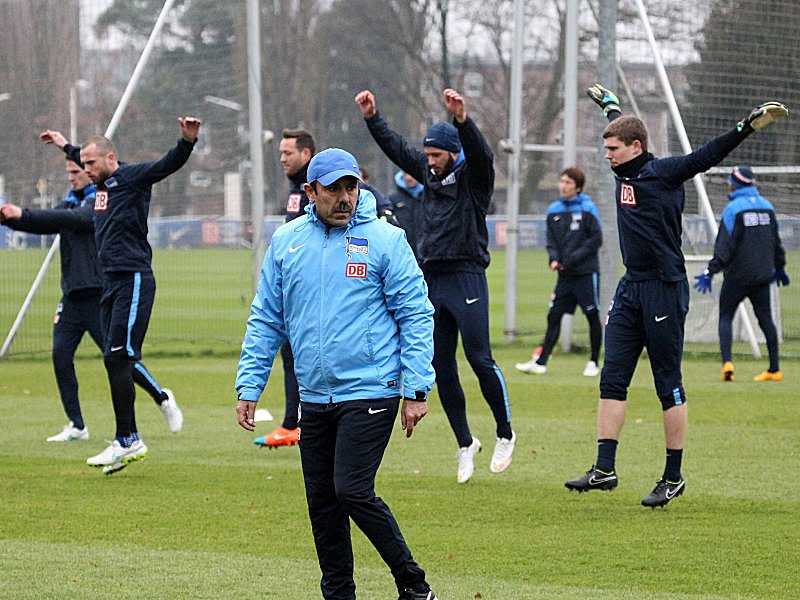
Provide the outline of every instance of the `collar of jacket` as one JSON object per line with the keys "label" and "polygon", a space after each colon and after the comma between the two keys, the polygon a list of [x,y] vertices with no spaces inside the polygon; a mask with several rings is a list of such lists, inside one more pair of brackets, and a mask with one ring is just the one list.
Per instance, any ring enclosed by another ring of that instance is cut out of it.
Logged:
{"label": "collar of jacket", "polygon": [[288,179],[298,188],[302,189],[303,184],[307,182],[307,174],[309,163],[305,163],[294,175],[288,176]]}
{"label": "collar of jacket", "polygon": [[624,178],[631,178],[636,176],[645,164],[649,162],[655,158],[653,154],[649,152],[645,152],[631,160],[612,168],[612,171],[618,176]]}
{"label": "collar of jacket", "polygon": [[760,193],[757,187],[753,185],[749,185],[751,186],[742,187],[734,190],[728,193],[729,201],[750,197],[757,199],[761,197]]}

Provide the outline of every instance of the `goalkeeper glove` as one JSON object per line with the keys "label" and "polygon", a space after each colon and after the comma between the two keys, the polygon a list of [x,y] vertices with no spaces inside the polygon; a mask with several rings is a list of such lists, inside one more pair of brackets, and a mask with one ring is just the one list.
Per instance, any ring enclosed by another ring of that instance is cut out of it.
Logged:
{"label": "goalkeeper glove", "polygon": [[605,116],[608,117],[608,114],[613,111],[621,112],[619,104],[619,100],[615,94],[611,91],[599,84],[596,84],[588,89],[587,92],[591,99],[602,108]]}
{"label": "goalkeeper glove", "polygon": [[752,110],[748,116],[737,123],[737,130],[748,132],[759,131],[777,119],[788,116],[788,109],[781,102],[770,101],[762,104]]}
{"label": "goalkeeper glove", "polygon": [[712,275],[707,268],[703,273],[695,276],[696,281],[693,287],[701,293],[704,294],[711,292],[713,273]]}
{"label": "goalkeeper glove", "polygon": [[783,268],[777,268],[774,272],[773,279],[778,286],[790,286],[790,279],[788,275]]}

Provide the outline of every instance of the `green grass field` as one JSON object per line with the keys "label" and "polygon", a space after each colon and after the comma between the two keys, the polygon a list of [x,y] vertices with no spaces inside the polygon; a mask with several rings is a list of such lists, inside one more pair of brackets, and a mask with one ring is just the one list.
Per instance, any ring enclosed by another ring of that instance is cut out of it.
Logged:
{"label": "green grass field", "polygon": [[[472,480],[464,486],[455,483],[455,443],[435,394],[431,397],[431,411],[410,440],[396,433],[378,476],[377,491],[392,508],[415,555],[441,600],[580,598],[626,599],[799,598],[800,586],[796,572],[800,530],[798,467],[800,463],[800,389],[797,358],[783,360],[785,382],[756,384],[750,380],[765,364],[739,354],[736,383],[719,383],[719,360],[713,352],[688,354],[683,366],[690,409],[690,426],[685,459],[686,494],[662,510],[646,510],[638,504],[662,473],[664,449],[660,412],[646,359],[641,362],[631,390],[629,414],[617,457],[621,483],[613,493],[569,494],[562,483],[589,467],[594,458],[597,380],[580,377],[586,350],[555,355],[545,376],[518,374],[513,363],[527,359],[533,342],[541,336],[552,278],[540,267],[544,260],[534,252],[526,258],[528,274],[521,278],[520,329],[530,334],[509,346],[502,345],[502,254],[491,270],[495,356],[507,379],[518,446],[512,466],[500,476],[489,473],[494,423],[466,361],[460,365],[473,433],[485,443]],[[318,571],[305,505],[298,449],[259,450],[235,423],[233,386],[237,353],[249,301],[248,258],[201,254],[202,262],[167,252],[156,257],[159,290],[146,363],[161,383],[174,389],[187,419],[182,434],[171,435],[150,399],[141,395],[136,418],[150,452],[148,459],[108,478],[85,466],[85,458],[100,451],[113,433],[113,419],[102,362],[87,344],[77,364],[90,441],[62,445],[43,442],[65,424],[47,354],[0,361],[0,598],[27,599],[54,598],[174,599],[193,598],[319,598]],[[353,529],[359,599],[379,600],[396,598],[388,570],[357,528]],[[198,351],[187,339],[169,333],[184,327],[197,331],[212,328],[214,343]],[[277,417],[282,413],[282,384],[277,378],[269,384],[263,403]],[[585,345],[585,325],[576,318],[576,341]]]}

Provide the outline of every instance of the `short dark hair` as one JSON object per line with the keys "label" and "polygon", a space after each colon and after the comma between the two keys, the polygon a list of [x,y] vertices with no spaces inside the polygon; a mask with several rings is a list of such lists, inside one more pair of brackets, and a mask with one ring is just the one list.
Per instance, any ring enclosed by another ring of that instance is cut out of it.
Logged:
{"label": "short dark hair", "polygon": [[299,150],[308,149],[310,150],[312,156],[316,154],[316,150],[315,141],[312,134],[306,130],[301,128],[291,129],[287,128],[282,130],[282,138],[287,139],[295,139],[296,145]]}
{"label": "short dark hair", "polygon": [[560,174],[560,176],[567,176],[575,182],[578,191],[582,191],[584,187],[585,181],[585,175],[583,171],[579,167],[575,166],[571,166],[563,170]]}
{"label": "short dark hair", "polygon": [[85,148],[93,144],[96,146],[97,150],[103,154],[116,153],[116,149],[114,143],[106,137],[100,134],[91,136],[81,147]]}
{"label": "short dark hair", "polygon": [[636,140],[641,141],[642,152],[648,152],[648,131],[643,121],[637,117],[630,115],[624,115],[610,122],[606,127],[603,133],[603,140],[614,136],[626,145],[630,145]]}

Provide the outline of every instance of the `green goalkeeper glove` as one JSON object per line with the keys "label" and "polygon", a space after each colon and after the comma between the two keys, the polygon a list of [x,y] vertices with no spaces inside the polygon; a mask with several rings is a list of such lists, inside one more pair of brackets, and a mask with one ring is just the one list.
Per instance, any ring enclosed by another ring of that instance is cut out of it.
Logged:
{"label": "green goalkeeper glove", "polygon": [[737,125],[737,131],[759,131],[777,119],[788,116],[788,109],[781,102],[771,101],[762,104],[752,110],[748,116],[740,121]]}
{"label": "green goalkeeper glove", "polygon": [[620,112],[619,100],[615,93],[599,84],[596,84],[588,89],[587,93],[593,101],[601,107],[606,117],[608,117],[609,112],[615,111]]}

